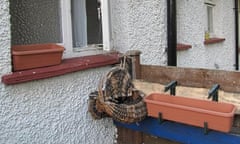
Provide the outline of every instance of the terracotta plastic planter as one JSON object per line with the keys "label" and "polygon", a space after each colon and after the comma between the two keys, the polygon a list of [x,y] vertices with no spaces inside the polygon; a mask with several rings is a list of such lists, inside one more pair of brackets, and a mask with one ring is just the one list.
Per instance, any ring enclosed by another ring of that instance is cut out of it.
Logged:
{"label": "terracotta plastic planter", "polygon": [[219,103],[210,101],[195,99],[188,98],[175,96],[171,96],[166,94],[161,94],[155,93],[150,95],[144,98],[147,105],[148,115],[152,117],[159,118],[160,114],[163,120],[164,119],[174,121],[191,125],[201,127],[205,127],[207,123],[207,128],[214,130],[225,132],[229,132],[232,126],[234,114],[236,108],[234,105],[225,103]]}
{"label": "terracotta plastic planter", "polygon": [[29,69],[42,67],[56,65],[61,63],[62,56],[64,49],[63,47],[55,44],[35,44],[31,45],[17,45],[12,47],[13,67],[14,71],[24,70]]}

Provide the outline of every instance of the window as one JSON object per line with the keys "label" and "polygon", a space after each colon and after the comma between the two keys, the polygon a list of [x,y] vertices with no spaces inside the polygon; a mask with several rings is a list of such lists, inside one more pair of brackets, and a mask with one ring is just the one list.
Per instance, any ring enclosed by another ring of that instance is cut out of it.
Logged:
{"label": "window", "polygon": [[87,45],[92,44],[98,44],[96,45],[102,44],[102,34],[101,15],[101,10],[100,8],[101,2],[97,0],[71,0],[71,16],[72,22],[71,20],[72,26],[72,32],[73,44],[72,44],[74,48],[78,48],[87,47]]}
{"label": "window", "polygon": [[209,35],[206,37],[210,37],[214,32],[213,19],[214,19],[213,16],[213,12],[215,4],[214,4],[213,0],[205,0],[206,10],[206,20],[205,29],[206,35]]}
{"label": "window", "polygon": [[76,55],[76,51],[86,52],[87,51],[104,49],[105,50],[111,50],[110,39],[111,36],[110,33],[109,0],[61,0],[62,22],[63,44],[66,49],[66,57],[72,57],[72,55]]}
{"label": "window", "polygon": [[208,32],[212,33],[213,31],[213,7],[208,5],[207,6],[207,28]]}

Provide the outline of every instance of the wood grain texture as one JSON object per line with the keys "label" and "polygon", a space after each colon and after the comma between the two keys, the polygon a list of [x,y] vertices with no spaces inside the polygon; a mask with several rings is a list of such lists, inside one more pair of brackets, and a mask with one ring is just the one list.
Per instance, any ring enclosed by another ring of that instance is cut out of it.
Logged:
{"label": "wood grain texture", "polygon": [[175,142],[165,139],[160,138],[145,134],[143,134],[143,138],[144,144],[180,144],[176,142]]}
{"label": "wood grain texture", "polygon": [[149,82],[154,82],[164,84],[166,84],[173,80],[177,80],[179,85],[184,86],[192,87],[205,88],[211,88],[214,84],[218,84],[220,85],[220,89],[226,92],[236,92],[240,93],[240,72],[236,72],[217,70],[200,69],[188,68],[171,67],[161,66],[155,66],[141,65],[141,79],[142,79]]}
{"label": "wood grain texture", "polygon": [[143,134],[141,132],[133,131],[133,130],[121,127],[117,127],[118,135],[117,140],[117,144],[142,144],[143,142]]}
{"label": "wood grain texture", "polygon": [[157,137],[142,133],[143,132],[138,132],[133,130],[122,127],[117,126],[118,134],[117,140],[117,144],[180,144],[176,142],[175,142],[165,139]]}

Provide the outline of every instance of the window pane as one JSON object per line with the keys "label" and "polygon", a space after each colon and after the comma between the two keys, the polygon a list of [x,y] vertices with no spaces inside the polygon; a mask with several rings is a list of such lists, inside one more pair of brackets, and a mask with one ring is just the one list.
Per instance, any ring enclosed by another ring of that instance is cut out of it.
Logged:
{"label": "window pane", "polygon": [[102,29],[101,16],[100,5],[100,1],[96,0],[72,0],[71,2],[72,16],[72,29],[73,43],[73,47],[76,48],[85,47],[89,44],[102,44]]}
{"label": "window pane", "polygon": [[207,6],[207,16],[208,26],[208,30],[209,32],[213,32],[213,8],[211,6]]}
{"label": "window pane", "polygon": [[87,36],[88,42],[88,44],[102,44],[102,28],[101,17],[100,4],[101,4],[99,0],[87,0],[86,2],[87,20],[87,32],[88,38]]}
{"label": "window pane", "polygon": [[[10,4],[11,24],[11,44],[14,45],[21,45],[41,43],[62,43],[61,22],[61,18],[59,10],[60,2],[59,0],[47,0],[43,1],[39,0],[9,0]],[[2,16],[2,13],[0,13],[0,16]],[[2,8],[0,5],[0,9]],[[3,3],[2,0],[1,3]]]}
{"label": "window pane", "polygon": [[85,47],[87,44],[87,27],[86,10],[86,1],[84,0],[71,0],[72,19],[72,25],[73,43],[73,47]]}

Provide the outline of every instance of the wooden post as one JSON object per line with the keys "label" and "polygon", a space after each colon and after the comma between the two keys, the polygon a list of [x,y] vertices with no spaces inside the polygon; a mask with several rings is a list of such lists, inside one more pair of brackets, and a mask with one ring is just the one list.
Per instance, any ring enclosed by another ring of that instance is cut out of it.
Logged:
{"label": "wooden post", "polygon": [[142,133],[138,131],[133,131],[133,130],[122,127],[117,126],[117,131],[118,129],[117,133],[118,137],[117,138],[117,144],[142,144],[143,142],[143,133]]}
{"label": "wooden post", "polygon": [[140,61],[140,57],[141,51],[137,50],[130,50],[126,53],[130,58],[131,56],[132,62],[132,78],[135,79],[141,79],[141,72]]}

